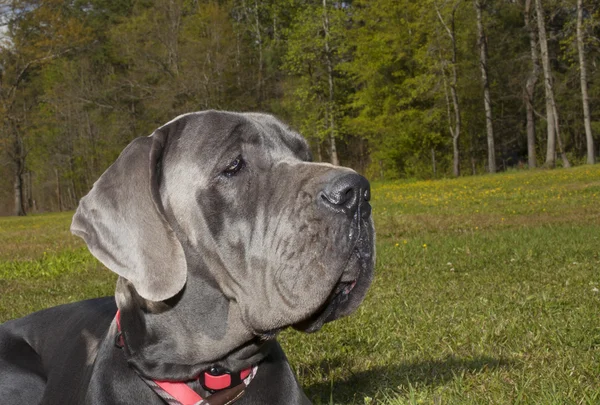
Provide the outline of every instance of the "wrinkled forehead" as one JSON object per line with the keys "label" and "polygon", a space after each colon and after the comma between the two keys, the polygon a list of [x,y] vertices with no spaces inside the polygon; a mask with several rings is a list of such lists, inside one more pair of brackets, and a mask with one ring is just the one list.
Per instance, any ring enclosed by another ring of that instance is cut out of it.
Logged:
{"label": "wrinkled forehead", "polygon": [[255,129],[245,142],[254,145],[262,143],[266,149],[270,151],[274,157],[285,157],[291,155],[301,160],[306,161],[312,160],[312,156],[306,140],[300,135],[292,130],[280,121],[269,115],[254,113],[243,114],[249,121]]}
{"label": "wrinkled forehead", "polygon": [[288,159],[310,161],[312,157],[308,146],[304,138],[273,117],[265,114],[251,113],[242,114],[211,111],[213,112],[193,113],[182,116],[165,125],[169,131],[169,147],[168,160],[179,160],[194,161],[201,164],[206,168],[220,167],[241,155],[246,158],[259,157],[262,164],[269,165],[275,162]]}

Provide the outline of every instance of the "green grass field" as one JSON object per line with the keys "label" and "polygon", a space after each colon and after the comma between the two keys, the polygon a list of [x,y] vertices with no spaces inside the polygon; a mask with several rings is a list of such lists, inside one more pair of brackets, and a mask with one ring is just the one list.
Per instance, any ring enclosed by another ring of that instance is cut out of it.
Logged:
{"label": "green grass field", "polygon": [[[375,281],[363,306],[352,317],[329,324],[319,333],[307,335],[287,330],[279,337],[306,392],[316,404],[600,404],[600,165],[550,171],[511,172],[503,174],[426,182],[390,182],[373,184],[373,204],[377,233],[377,263]],[[115,277],[90,257],[82,242],[68,233],[72,213],[0,219],[0,322],[41,308],[113,293]]]}

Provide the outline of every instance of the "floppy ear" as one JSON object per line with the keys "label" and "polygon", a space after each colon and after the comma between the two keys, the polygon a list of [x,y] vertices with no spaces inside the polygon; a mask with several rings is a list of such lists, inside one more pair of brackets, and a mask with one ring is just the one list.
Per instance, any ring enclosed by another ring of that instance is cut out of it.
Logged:
{"label": "floppy ear", "polygon": [[168,134],[168,128],[163,127],[148,137],[137,138],[127,146],[118,158],[95,183],[92,189],[81,201],[72,221],[71,232],[84,239],[91,253],[107,267],[132,283],[141,297],[152,301],[161,301],[172,297],[182,289],[186,282],[187,266],[183,249],[173,230],[165,218],[163,208],[158,191],[158,169]]}

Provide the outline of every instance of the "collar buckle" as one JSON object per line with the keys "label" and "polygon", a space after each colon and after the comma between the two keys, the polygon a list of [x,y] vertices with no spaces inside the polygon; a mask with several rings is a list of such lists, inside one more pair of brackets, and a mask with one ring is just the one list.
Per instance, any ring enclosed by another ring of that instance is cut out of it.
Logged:
{"label": "collar buckle", "polygon": [[242,384],[247,377],[251,374],[252,366],[239,372],[232,372],[225,368],[217,366],[213,366],[208,370],[203,372],[199,375],[198,379],[203,388],[211,393],[236,386]]}

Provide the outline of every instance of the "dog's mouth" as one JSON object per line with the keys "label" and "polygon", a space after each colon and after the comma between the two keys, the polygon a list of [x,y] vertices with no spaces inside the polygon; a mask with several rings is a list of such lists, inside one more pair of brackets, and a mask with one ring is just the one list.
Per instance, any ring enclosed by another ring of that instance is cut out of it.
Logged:
{"label": "dog's mouth", "polygon": [[370,253],[364,250],[361,243],[357,243],[349,259],[346,269],[325,302],[316,312],[306,319],[291,326],[295,329],[308,333],[316,332],[326,323],[337,319],[336,314],[336,309],[348,302],[354,289],[367,266],[366,257],[369,257]]}
{"label": "dog's mouth", "polygon": [[268,340],[274,338],[280,331],[289,326],[299,331],[310,333],[318,331],[325,324],[352,313],[364,298],[372,279],[375,251],[372,225],[367,221],[363,221],[357,216],[358,225],[352,229],[349,236],[355,241],[344,263],[334,271],[340,275],[337,281],[331,288],[327,297],[312,313],[306,313],[305,318],[297,322],[274,329],[255,333],[261,340]]}
{"label": "dog's mouth", "polygon": [[[295,324],[291,325],[294,329],[304,332],[310,333],[318,331],[324,324],[335,319],[333,316],[336,308],[337,308],[348,300],[351,292],[358,282],[358,278],[348,281],[339,281],[336,285],[326,301],[315,313],[308,318]],[[279,328],[258,334],[261,340],[269,340],[275,338],[277,335],[283,328]]]}

